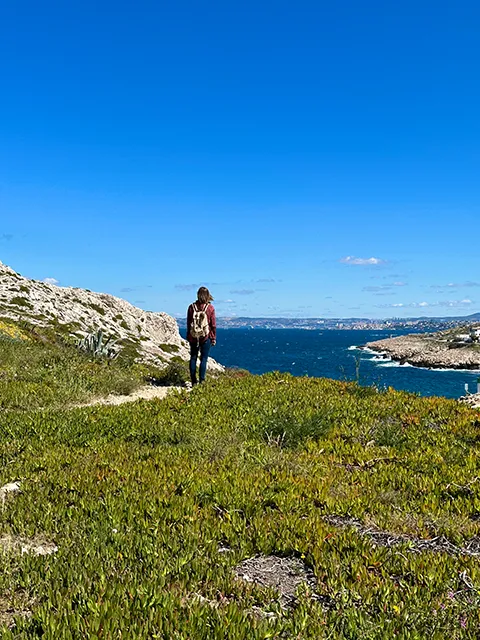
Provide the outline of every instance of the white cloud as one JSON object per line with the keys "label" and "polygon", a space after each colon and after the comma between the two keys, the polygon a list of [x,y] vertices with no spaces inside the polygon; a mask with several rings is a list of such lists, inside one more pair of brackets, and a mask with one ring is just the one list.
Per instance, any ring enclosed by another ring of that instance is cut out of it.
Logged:
{"label": "white cloud", "polygon": [[364,292],[377,292],[381,291],[390,290],[392,286],[388,285],[382,285],[380,286],[366,286],[362,288],[363,293]]}
{"label": "white cloud", "polygon": [[430,287],[437,290],[452,289],[465,288],[480,287],[480,282],[470,281],[466,281],[462,283],[451,282],[444,285],[430,285]]}
{"label": "white cloud", "polygon": [[43,280],[44,283],[52,285],[58,285],[59,283],[59,281],[57,279],[49,277],[48,277]]}
{"label": "white cloud", "polygon": [[346,264],[358,266],[377,266],[381,265],[386,264],[386,261],[382,259],[374,257],[368,258],[362,258],[351,256],[347,256],[340,259],[340,262]]}
{"label": "white cloud", "polygon": [[463,308],[472,304],[474,304],[472,300],[466,298],[461,300],[448,300],[438,301],[430,303],[425,301],[419,302],[412,302],[407,304],[401,303],[393,303],[377,305],[376,304],[377,308],[393,308],[397,307],[412,308],[441,307],[454,308]]}
{"label": "white cloud", "polygon": [[393,287],[401,287],[406,286],[406,283],[397,281],[397,282],[390,283],[381,285],[376,285],[364,286],[361,291],[368,292],[374,292],[391,291]]}
{"label": "white cloud", "polygon": [[200,285],[193,283],[191,284],[177,284],[175,285],[175,289],[177,289],[181,291],[190,291],[195,289],[199,287]]}
{"label": "white cloud", "polygon": [[461,300],[449,300],[439,301],[437,304],[438,306],[451,308],[460,307],[464,307],[473,304],[473,301],[469,299],[463,299]]}

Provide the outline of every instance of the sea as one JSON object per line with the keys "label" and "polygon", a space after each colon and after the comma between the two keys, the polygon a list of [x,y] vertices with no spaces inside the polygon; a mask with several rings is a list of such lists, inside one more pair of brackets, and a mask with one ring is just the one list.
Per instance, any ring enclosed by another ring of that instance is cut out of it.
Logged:
{"label": "sea", "polygon": [[404,365],[382,357],[375,353],[358,349],[367,342],[405,334],[413,331],[344,330],[269,329],[217,329],[217,342],[210,355],[225,366],[245,369],[257,375],[272,371],[288,372],[295,376],[325,377],[343,380],[357,380],[364,385],[374,385],[380,388],[391,387],[425,396],[439,396],[457,398],[465,394],[465,384],[471,392],[477,391],[477,380],[480,376],[480,371],[427,369]]}

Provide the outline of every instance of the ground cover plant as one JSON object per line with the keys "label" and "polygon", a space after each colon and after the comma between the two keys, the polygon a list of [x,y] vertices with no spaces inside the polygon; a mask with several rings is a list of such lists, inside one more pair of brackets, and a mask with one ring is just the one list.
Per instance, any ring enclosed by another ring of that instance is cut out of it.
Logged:
{"label": "ground cover plant", "polygon": [[73,341],[66,336],[60,337],[56,331],[31,326],[27,323],[18,323],[0,319],[0,412],[7,410],[29,410],[38,408],[70,405],[113,393],[129,394],[142,384],[148,369],[140,366],[127,366],[120,358],[118,362],[108,362],[106,358],[93,358],[90,354],[81,352]]}
{"label": "ground cover plant", "polygon": [[[19,481],[21,490],[6,494],[0,503],[0,537],[11,542],[0,551],[0,621],[3,638],[159,638],[166,639],[356,638],[478,638],[480,594],[480,476],[478,459],[480,414],[453,401],[361,387],[354,383],[271,374],[259,377],[242,374],[225,376],[161,400],[128,405],[4,413],[0,433],[0,486]],[[276,580],[245,581],[242,572],[260,573],[264,566],[308,571],[308,580],[287,598],[272,587]],[[12,541],[19,540],[54,545],[58,551],[47,555],[15,552]]]}

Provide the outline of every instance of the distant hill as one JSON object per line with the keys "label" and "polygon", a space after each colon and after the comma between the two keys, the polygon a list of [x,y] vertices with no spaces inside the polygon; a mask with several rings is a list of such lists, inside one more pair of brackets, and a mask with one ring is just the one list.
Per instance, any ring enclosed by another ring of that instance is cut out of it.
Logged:
{"label": "distant hill", "polygon": [[[317,318],[267,317],[249,317],[233,316],[227,317],[217,316],[217,326],[222,329],[239,328],[262,329],[369,329],[380,330],[405,329],[419,331],[437,331],[471,323],[480,318],[480,313],[468,316],[448,317],[418,317],[374,319],[366,317],[334,318]],[[185,328],[186,321],[184,317],[177,319],[179,326]]]}
{"label": "distant hill", "polygon": [[[148,312],[138,308],[124,300],[105,293],[95,293],[82,288],[61,287],[23,277],[7,266],[0,262],[0,317],[51,328],[58,332],[80,338],[99,329],[115,338],[119,347],[132,353],[140,360],[150,361],[159,364],[167,362],[176,356],[186,360],[190,357],[186,341],[180,335],[176,320],[167,314],[160,312]],[[220,365],[211,360],[211,368],[220,369]]]}

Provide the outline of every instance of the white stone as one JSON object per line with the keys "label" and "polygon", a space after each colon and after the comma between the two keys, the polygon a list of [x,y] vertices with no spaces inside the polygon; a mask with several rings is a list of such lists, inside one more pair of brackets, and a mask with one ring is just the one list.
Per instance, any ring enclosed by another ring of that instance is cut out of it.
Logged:
{"label": "white stone", "polygon": [[12,483],[8,483],[0,488],[0,496],[19,491],[20,489],[20,482],[10,482]]}

